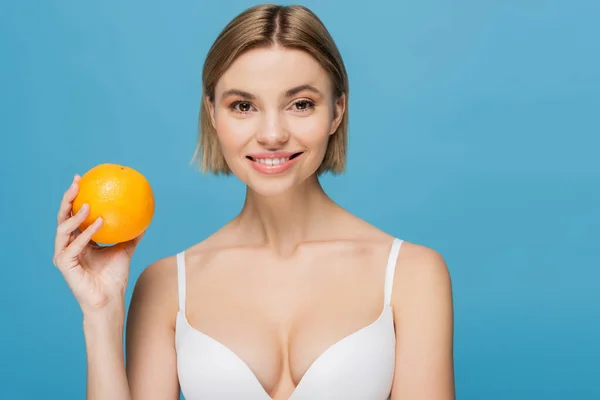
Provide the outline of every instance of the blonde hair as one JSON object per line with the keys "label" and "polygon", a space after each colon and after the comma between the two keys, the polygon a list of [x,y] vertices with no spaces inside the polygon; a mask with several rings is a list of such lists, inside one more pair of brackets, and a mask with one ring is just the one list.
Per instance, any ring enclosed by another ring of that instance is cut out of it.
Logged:
{"label": "blonde hair", "polygon": [[236,58],[246,51],[261,47],[278,46],[306,51],[314,57],[328,73],[331,79],[335,98],[346,95],[346,105],[339,127],[329,138],[327,149],[322,163],[317,171],[319,175],[328,171],[335,175],[345,171],[346,161],[348,121],[348,96],[349,88],[347,75],[342,58],[331,36],[319,18],[306,7],[298,5],[285,6],[270,4],[261,4],[247,9],[232,20],[223,30],[210,48],[205,61],[202,75],[203,89],[199,122],[199,137],[193,159],[199,158],[199,165],[202,172],[211,172],[217,175],[221,173],[227,175],[232,174],[222,153],[216,132],[211,122],[210,109],[205,97],[214,103],[215,87],[219,79]]}

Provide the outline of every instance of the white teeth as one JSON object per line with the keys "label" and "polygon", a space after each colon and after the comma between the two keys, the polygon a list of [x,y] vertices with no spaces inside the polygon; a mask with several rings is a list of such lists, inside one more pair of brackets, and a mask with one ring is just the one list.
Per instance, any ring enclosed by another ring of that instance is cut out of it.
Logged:
{"label": "white teeth", "polygon": [[270,166],[274,165],[278,165],[286,162],[289,161],[289,158],[284,158],[274,159],[269,158],[265,159],[256,159],[255,161],[262,164]]}

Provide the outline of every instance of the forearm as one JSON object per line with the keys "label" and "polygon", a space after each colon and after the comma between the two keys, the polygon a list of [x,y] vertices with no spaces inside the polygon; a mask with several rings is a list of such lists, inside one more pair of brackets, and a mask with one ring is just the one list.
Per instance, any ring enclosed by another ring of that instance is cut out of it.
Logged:
{"label": "forearm", "polygon": [[87,400],[131,400],[124,360],[123,332],[125,311],[123,306],[116,306],[103,311],[84,315],[83,324],[87,355]]}

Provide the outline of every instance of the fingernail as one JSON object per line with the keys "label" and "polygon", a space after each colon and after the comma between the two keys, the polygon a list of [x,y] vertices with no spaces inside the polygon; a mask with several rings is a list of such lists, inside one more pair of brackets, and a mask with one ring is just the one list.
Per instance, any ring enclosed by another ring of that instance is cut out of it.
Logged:
{"label": "fingernail", "polygon": [[83,211],[88,211],[86,210],[90,207],[89,206],[86,202],[86,204],[83,204],[80,210]]}

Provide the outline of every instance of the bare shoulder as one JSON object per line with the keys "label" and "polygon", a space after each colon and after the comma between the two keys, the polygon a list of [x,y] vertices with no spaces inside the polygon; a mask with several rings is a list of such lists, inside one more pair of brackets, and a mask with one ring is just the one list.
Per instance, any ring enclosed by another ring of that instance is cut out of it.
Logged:
{"label": "bare shoulder", "polygon": [[444,257],[436,250],[423,245],[404,241],[398,257],[394,277],[392,302],[397,309],[402,309],[412,305],[421,305],[418,307],[430,307],[430,309],[436,309],[440,312],[447,312],[451,309],[452,295],[452,288],[450,272]]}
{"label": "bare shoulder", "polygon": [[431,280],[439,280],[446,281],[450,279],[449,269],[443,256],[436,250],[426,246],[414,243],[408,241],[404,241],[401,248],[397,262],[396,270],[399,277],[411,280],[410,284],[431,284]]}
{"label": "bare shoulder", "polygon": [[156,318],[161,316],[169,320],[170,323],[174,324],[174,318],[177,311],[177,277],[176,256],[172,255],[158,260],[147,266],[140,274],[135,283],[129,309],[130,323],[137,318],[146,314],[152,315]]}
{"label": "bare shoulder", "polygon": [[[177,294],[177,255],[174,254],[158,260],[147,266],[138,277],[135,285],[133,297],[138,301],[144,302],[149,301],[176,306],[177,302],[176,296]],[[197,265],[197,262],[190,262],[190,260],[196,261],[199,259],[205,258],[216,251],[223,242],[221,230],[197,243],[184,249],[186,263],[186,267],[190,265]],[[148,298],[151,294],[152,299]]]}
{"label": "bare shoulder", "polygon": [[171,255],[156,261],[146,267],[139,276],[136,282],[136,287],[161,287],[161,281],[168,280],[176,278],[176,255]]}
{"label": "bare shoulder", "polygon": [[[411,290],[418,290],[427,291],[435,287],[442,291],[450,289],[450,274],[444,258],[439,252],[432,248],[419,244],[403,240],[396,263],[393,293],[397,294],[402,291]],[[383,252],[389,251],[389,246],[394,236],[354,215],[350,214],[349,223],[343,228],[347,232],[355,232],[359,243],[363,243],[372,249],[379,248]],[[395,287],[401,287],[397,291]]]}
{"label": "bare shoulder", "polygon": [[[130,307],[134,312],[145,306],[153,310],[153,312],[169,316],[173,323],[178,309],[178,281],[177,258],[176,253],[172,255],[159,259],[147,266],[140,274],[135,284]],[[211,236],[200,242],[184,249],[186,267],[201,265],[200,259],[204,259],[214,252],[220,242],[218,236]]]}
{"label": "bare shoulder", "polygon": [[[136,329],[141,326],[147,326],[145,320],[150,319],[156,323],[174,330],[176,325],[176,317],[179,309],[177,255],[173,254],[157,260],[145,267],[138,277],[135,283],[128,312],[128,328]],[[221,241],[218,237],[222,235],[218,232],[201,241],[184,249],[186,268],[186,275],[195,267],[203,265],[207,255],[211,254]]]}

